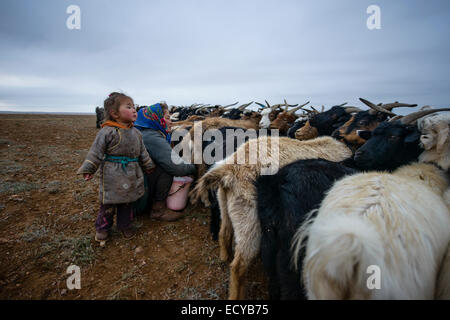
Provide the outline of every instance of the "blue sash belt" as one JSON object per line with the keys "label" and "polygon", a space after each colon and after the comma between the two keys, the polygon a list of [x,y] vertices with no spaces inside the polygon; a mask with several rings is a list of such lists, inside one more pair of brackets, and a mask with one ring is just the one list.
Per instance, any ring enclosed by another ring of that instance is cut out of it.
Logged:
{"label": "blue sash belt", "polygon": [[139,158],[132,158],[124,156],[116,156],[105,154],[105,156],[104,160],[107,161],[116,163],[120,163],[122,164],[122,168],[125,172],[126,170],[126,166],[131,162],[138,162],[139,160]]}

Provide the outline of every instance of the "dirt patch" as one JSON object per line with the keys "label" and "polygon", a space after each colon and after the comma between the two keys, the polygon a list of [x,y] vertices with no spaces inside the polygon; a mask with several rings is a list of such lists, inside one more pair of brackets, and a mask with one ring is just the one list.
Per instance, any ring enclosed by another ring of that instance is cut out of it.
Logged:
{"label": "dirt patch", "polygon": [[[98,180],[94,179],[87,183],[79,176],[75,175],[96,135],[95,116],[33,115],[12,115],[2,114],[0,136],[0,299],[226,299],[228,290],[229,266],[219,260],[218,243],[212,240],[209,231],[209,212],[206,208],[187,206],[185,218],[176,222],[160,222],[152,220],[147,216],[137,217],[134,223],[138,231],[136,238],[127,241],[115,230],[104,248],[94,241],[94,223],[98,208]],[[267,286],[261,265],[258,261],[248,273],[247,294],[248,299],[267,299]],[[67,290],[66,281],[69,276],[66,272],[68,266],[77,264],[81,270],[81,290]]]}

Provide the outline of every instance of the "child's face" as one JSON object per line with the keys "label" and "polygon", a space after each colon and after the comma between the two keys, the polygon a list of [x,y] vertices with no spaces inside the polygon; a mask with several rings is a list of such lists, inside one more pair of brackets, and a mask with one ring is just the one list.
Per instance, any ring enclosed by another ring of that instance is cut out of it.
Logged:
{"label": "child's face", "polygon": [[120,121],[126,123],[130,123],[134,122],[137,118],[137,113],[135,108],[132,102],[130,101],[124,101],[120,106],[117,113],[117,117],[116,121]]}

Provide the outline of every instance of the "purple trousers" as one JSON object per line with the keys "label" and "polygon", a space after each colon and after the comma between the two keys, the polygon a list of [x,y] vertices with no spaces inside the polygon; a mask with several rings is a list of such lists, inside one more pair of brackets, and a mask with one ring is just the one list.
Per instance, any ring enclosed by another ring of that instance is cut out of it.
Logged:
{"label": "purple trousers", "polygon": [[95,223],[96,231],[108,231],[112,227],[114,220],[114,215],[118,216],[117,217],[117,230],[121,231],[129,229],[133,220],[133,208],[131,203],[126,203],[122,204],[100,204],[100,209]]}

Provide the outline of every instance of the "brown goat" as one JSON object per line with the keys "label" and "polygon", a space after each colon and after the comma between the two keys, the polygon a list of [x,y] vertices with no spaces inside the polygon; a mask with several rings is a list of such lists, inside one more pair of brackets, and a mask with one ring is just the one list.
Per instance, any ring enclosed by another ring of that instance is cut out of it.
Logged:
{"label": "brown goat", "polygon": [[252,121],[256,123],[259,123],[262,117],[262,115],[258,112],[252,111],[250,112],[244,113],[241,118],[241,120],[248,120]]}
{"label": "brown goat", "polygon": [[[258,123],[253,120],[233,120],[225,118],[213,117],[215,118],[208,118],[202,121],[198,121],[194,123],[192,127],[189,131],[191,141],[194,141],[194,133],[201,133],[200,137],[203,138],[205,131],[213,129],[219,129],[223,127],[237,127],[245,129],[251,129],[258,130]],[[197,168],[197,178],[200,178],[207,170],[206,164],[202,163],[200,164],[196,164]],[[195,148],[188,147],[184,144],[184,148],[187,148],[191,150],[191,158],[193,164],[194,162],[194,154],[193,152]],[[189,143],[188,139],[184,139],[182,143]]]}
{"label": "brown goat", "polygon": [[293,124],[298,117],[294,114],[289,112],[282,111],[284,112],[280,112],[275,120],[270,123],[269,129],[278,129],[281,135],[286,135],[288,130]]}
{"label": "brown goat", "polygon": [[295,133],[295,138],[299,140],[309,140],[318,137],[318,132],[317,128],[311,126],[309,121],[307,121],[304,126],[298,129]]}
{"label": "brown goat", "polygon": [[[272,129],[278,129],[281,135],[286,135],[289,128],[293,125],[298,116],[294,113],[310,102],[308,100],[308,102],[302,105],[288,111],[287,109],[289,105],[285,102],[286,107],[283,111],[278,114],[275,120],[271,121],[269,128]],[[269,116],[270,118],[270,113]]]}
{"label": "brown goat", "polygon": [[[330,137],[323,137],[307,141],[300,141],[285,137],[276,138],[270,137],[261,137],[249,141],[239,147],[237,151],[211,168],[198,182],[190,194],[191,202],[195,204],[200,198],[205,205],[209,205],[208,190],[213,189],[217,191],[222,221],[219,235],[220,257],[223,261],[229,261],[232,256],[231,252],[234,232],[235,248],[234,257],[230,265],[231,269],[229,291],[229,299],[245,299],[245,275],[248,268],[259,252],[260,245],[261,231],[256,209],[256,193],[254,181],[269,164],[281,167],[300,159],[314,159],[321,158],[331,161],[341,161],[351,156],[351,151],[343,144]],[[256,165],[250,162],[252,154],[252,145],[267,145],[267,155],[257,151]],[[274,155],[272,148],[273,142],[278,143],[278,153]],[[240,157],[245,158],[245,162],[240,165],[238,161]],[[277,159],[272,159],[273,155]],[[233,164],[229,163],[230,159]]]}

